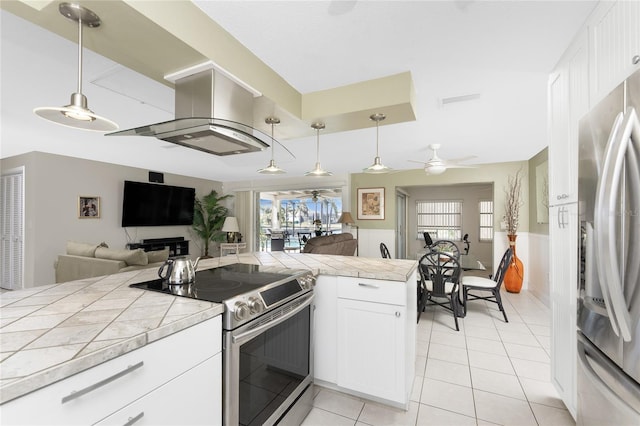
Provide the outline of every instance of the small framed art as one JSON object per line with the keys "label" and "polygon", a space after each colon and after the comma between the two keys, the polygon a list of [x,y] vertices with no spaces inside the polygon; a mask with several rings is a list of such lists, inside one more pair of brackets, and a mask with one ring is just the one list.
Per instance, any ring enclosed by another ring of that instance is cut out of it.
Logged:
{"label": "small framed art", "polygon": [[385,207],[384,200],[385,188],[357,188],[358,204],[358,208],[357,215],[359,220],[384,220],[385,216]]}
{"label": "small framed art", "polygon": [[78,217],[82,219],[83,218],[100,218],[100,197],[96,196],[79,196],[78,201]]}

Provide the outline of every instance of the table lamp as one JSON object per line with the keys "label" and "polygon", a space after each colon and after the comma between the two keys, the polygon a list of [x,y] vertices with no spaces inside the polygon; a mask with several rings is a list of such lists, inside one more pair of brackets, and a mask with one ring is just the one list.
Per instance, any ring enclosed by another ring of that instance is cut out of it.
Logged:
{"label": "table lamp", "polygon": [[356,238],[357,242],[356,249],[356,256],[358,256],[359,247],[358,234],[358,226],[356,225],[354,220],[350,212],[345,212],[343,211],[337,222],[343,224],[349,225],[356,228]]}
{"label": "table lamp", "polygon": [[239,233],[239,229],[238,222],[236,217],[226,217],[223,225],[220,231],[227,232],[227,243],[237,243],[237,233]]}

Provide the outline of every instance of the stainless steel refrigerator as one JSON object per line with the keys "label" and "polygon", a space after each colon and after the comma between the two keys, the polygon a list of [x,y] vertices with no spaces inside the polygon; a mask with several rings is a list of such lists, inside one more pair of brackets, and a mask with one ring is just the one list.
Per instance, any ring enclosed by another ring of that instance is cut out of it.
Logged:
{"label": "stainless steel refrigerator", "polygon": [[580,219],[580,263],[578,302],[577,421],[579,425],[640,425],[640,130],[640,70],[631,76],[579,121],[579,201],[578,208]]}

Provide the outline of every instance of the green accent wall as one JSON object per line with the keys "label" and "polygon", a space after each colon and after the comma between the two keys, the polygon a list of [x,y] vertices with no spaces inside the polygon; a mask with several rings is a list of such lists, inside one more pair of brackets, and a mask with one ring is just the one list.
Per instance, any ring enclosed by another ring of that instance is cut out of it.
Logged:
{"label": "green accent wall", "polygon": [[[504,212],[505,196],[504,189],[507,184],[509,175],[514,175],[519,169],[523,172],[522,197],[524,204],[520,212],[520,224],[519,231],[526,232],[530,231],[529,186],[529,166],[527,161],[478,165],[472,168],[457,168],[449,169],[440,175],[427,175],[423,169],[399,171],[391,173],[379,175],[359,173],[351,175],[351,210],[358,226],[364,229],[395,229],[396,219],[395,192],[397,187],[420,186],[474,183],[494,183],[494,228],[499,231]],[[357,189],[362,188],[385,187],[385,220],[357,220]]]}
{"label": "green accent wall", "polygon": [[[528,165],[529,172],[528,183],[530,189],[529,194],[529,219],[530,217],[529,229],[530,233],[540,234],[545,235],[549,235],[548,212],[548,184],[549,180],[548,167],[548,148],[545,148],[529,160]],[[541,210],[546,211],[546,216],[541,214]],[[546,189],[544,188],[546,181]]]}

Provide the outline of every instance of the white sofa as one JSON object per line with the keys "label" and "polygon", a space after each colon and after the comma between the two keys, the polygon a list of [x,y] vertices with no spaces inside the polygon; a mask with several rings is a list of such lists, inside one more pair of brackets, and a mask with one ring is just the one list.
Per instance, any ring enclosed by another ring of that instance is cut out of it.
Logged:
{"label": "white sofa", "polygon": [[133,270],[147,268],[158,268],[169,258],[169,248],[157,251],[146,252],[141,249],[131,250],[119,250],[111,249],[105,244],[88,244],[69,241],[66,254],[60,255],[55,263],[55,281],[59,283],[81,279],[118,273]]}

